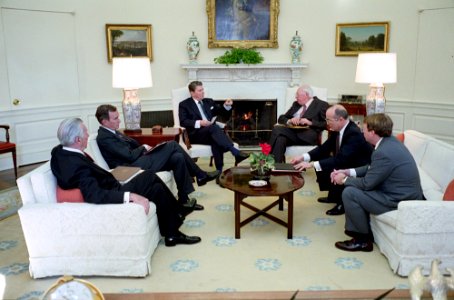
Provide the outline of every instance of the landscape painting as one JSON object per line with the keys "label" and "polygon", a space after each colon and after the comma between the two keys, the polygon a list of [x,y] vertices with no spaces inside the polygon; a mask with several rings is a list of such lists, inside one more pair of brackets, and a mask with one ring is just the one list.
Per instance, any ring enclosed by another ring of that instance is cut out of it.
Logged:
{"label": "landscape painting", "polygon": [[336,24],[336,56],[355,56],[360,53],[371,52],[388,52],[388,40],[389,22],[376,22],[372,23],[356,23]]}
{"label": "landscape painting", "polygon": [[106,24],[106,36],[108,55],[108,62],[111,63],[113,57],[149,57],[150,61],[152,60],[151,33],[151,25],[134,25]]}

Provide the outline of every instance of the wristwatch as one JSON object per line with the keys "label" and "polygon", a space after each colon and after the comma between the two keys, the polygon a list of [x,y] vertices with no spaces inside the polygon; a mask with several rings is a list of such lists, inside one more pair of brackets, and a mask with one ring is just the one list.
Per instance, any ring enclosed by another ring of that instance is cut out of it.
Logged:
{"label": "wristwatch", "polygon": [[63,299],[98,300],[106,300],[98,288],[91,283],[85,280],[74,278],[71,276],[64,276],[59,278],[56,283],[51,286],[45,293],[42,299],[45,300]]}

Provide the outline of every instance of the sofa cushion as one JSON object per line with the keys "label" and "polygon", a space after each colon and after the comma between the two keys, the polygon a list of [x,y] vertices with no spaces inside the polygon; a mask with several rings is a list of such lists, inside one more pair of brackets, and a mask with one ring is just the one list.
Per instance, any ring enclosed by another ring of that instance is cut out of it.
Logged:
{"label": "sofa cushion", "polygon": [[30,178],[35,196],[36,202],[39,203],[56,203],[56,192],[57,186],[56,179],[53,174],[50,168],[50,164],[47,164],[47,168],[45,168],[39,172],[35,172],[31,174]]}
{"label": "sofa cushion", "polygon": [[84,199],[80,189],[73,189],[65,190],[61,188],[57,185],[57,189],[56,193],[57,203],[62,203],[66,202],[75,203],[83,203]]}
{"label": "sofa cushion", "polygon": [[426,172],[440,187],[443,193],[451,180],[454,178],[454,163],[452,163],[454,160],[454,146],[438,140],[431,139],[428,144],[420,165]]}
{"label": "sofa cushion", "polygon": [[[425,198],[431,201],[441,201],[443,196],[443,190],[432,178],[425,170],[420,167],[418,167],[418,169],[420,177],[421,184]],[[415,199],[413,200],[417,200],[419,199]]]}
{"label": "sofa cushion", "polygon": [[400,142],[404,143],[405,137],[404,133],[400,133],[395,136],[397,140],[398,139]]}
{"label": "sofa cushion", "polygon": [[416,162],[419,166],[421,164],[422,158],[425,152],[428,141],[432,138],[422,133],[412,130],[408,130],[404,132],[405,136],[404,143],[407,148],[408,148]]}
{"label": "sofa cushion", "polygon": [[447,187],[443,197],[444,202],[445,201],[454,201],[454,178],[449,184]]}

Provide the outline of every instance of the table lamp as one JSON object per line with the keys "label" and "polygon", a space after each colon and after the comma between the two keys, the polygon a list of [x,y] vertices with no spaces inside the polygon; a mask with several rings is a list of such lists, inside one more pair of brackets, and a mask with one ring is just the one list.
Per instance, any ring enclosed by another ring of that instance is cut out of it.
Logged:
{"label": "table lamp", "polygon": [[138,88],[152,87],[152,77],[151,73],[150,62],[148,58],[134,58],[113,58],[112,85],[115,88],[123,88],[123,100],[122,102],[123,114],[125,122],[125,131],[141,131],[140,125],[141,113],[141,107],[140,100],[138,96]]}
{"label": "table lamp", "polygon": [[384,83],[396,83],[396,53],[363,53],[358,55],[358,60],[357,65],[355,82],[360,83],[369,83],[369,92],[366,98],[366,105],[367,115],[378,113],[385,113]]}

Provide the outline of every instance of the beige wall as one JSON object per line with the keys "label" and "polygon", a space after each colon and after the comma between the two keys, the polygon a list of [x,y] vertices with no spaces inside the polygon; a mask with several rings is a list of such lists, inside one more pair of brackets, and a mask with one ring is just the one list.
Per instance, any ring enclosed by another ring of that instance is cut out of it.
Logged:
{"label": "beige wall", "polygon": [[[222,54],[226,49],[207,49],[207,17],[205,9],[206,0],[168,0],[164,1],[150,0],[115,1],[99,0],[95,1],[81,0],[38,1],[28,0],[21,1],[3,0],[1,4],[2,9],[11,8],[74,12],[80,92],[80,102],[87,103],[112,100],[120,97],[120,91],[111,88],[111,64],[107,64],[104,25],[108,23],[148,23],[153,25],[153,45],[154,59],[152,66],[154,88],[141,91],[142,99],[168,99],[171,88],[186,84],[186,77],[179,65],[188,61],[184,45],[193,30],[201,42],[200,63],[212,63],[214,58]],[[450,0],[287,0],[281,0],[278,31],[279,49],[260,49],[265,58],[265,63],[282,63],[290,61],[288,44],[297,29],[304,43],[303,60],[311,65],[304,75],[307,82],[315,85],[328,87],[330,99],[345,93],[364,93],[368,90],[365,85],[353,83],[356,64],[356,57],[338,57],[334,56],[335,31],[336,23],[349,22],[390,21],[390,51],[398,53],[398,83],[388,87],[387,95],[390,100],[397,99],[411,101],[413,97],[419,13],[419,9],[454,6],[454,1]],[[0,36],[0,109],[7,110],[11,107],[10,102],[14,95],[8,95],[7,71],[4,67],[4,39]],[[28,20],[17,20],[24,23]]]}

